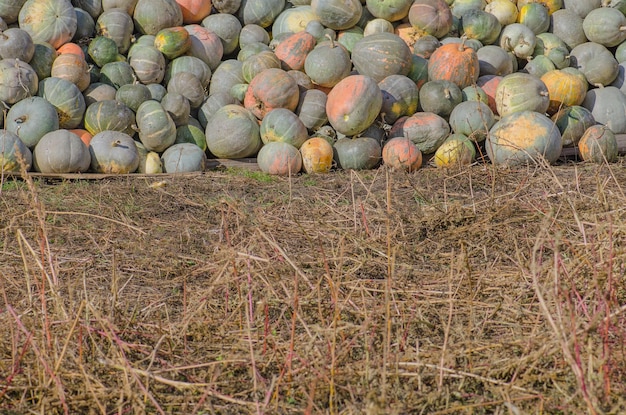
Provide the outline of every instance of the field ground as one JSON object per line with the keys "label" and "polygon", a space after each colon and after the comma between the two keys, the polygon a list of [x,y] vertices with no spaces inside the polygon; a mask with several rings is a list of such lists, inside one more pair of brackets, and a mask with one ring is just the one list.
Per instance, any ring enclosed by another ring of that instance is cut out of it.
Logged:
{"label": "field ground", "polygon": [[623,160],[608,167],[566,162],[556,166],[498,170],[485,163],[449,173],[427,167],[413,174],[380,170],[278,178],[242,169],[229,169],[179,177],[124,177],[94,181],[2,178],[0,196],[0,413],[205,414],[562,414],[626,412],[626,167]]}

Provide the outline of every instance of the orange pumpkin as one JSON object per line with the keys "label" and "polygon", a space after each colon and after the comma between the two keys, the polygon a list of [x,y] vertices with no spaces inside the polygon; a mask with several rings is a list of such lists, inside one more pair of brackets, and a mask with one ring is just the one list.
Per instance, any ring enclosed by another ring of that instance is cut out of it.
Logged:
{"label": "orange pumpkin", "polygon": [[429,58],[428,69],[429,80],[447,80],[456,84],[462,89],[475,83],[478,79],[480,70],[479,65],[479,61],[475,50],[461,42],[462,43],[451,43],[445,44],[436,49]]}
{"label": "orange pumpkin", "polygon": [[384,146],[382,150],[382,156],[384,164],[395,170],[404,170],[409,172],[413,172],[419,169],[422,165],[422,154],[418,147],[409,139],[404,137],[396,137],[389,140]]}
{"label": "orange pumpkin", "polygon": [[68,53],[77,55],[81,56],[84,60],[85,56],[83,49],[77,44],[72,42],[68,42],[63,45],[57,49],[57,54],[59,55]]}
{"label": "orange pumpkin", "polygon": [[607,126],[598,124],[592,126],[587,129],[579,141],[578,146],[579,152],[584,161],[592,162],[596,163],[613,162],[617,161],[618,151],[618,147],[615,135]]}
{"label": "orange pumpkin", "polygon": [[572,71],[578,71],[574,68],[566,68],[571,70],[563,70],[555,69],[544,74],[541,78],[548,90],[550,103],[547,112],[552,115],[559,111],[563,107],[579,105],[584,101],[587,92],[588,84],[583,76],[581,77]]}
{"label": "orange pumpkin", "polygon": [[306,173],[328,173],[332,167],[333,163],[333,148],[329,141],[321,137],[312,137],[302,144],[300,151],[302,158],[302,162],[303,168]]}
{"label": "orange pumpkin", "polygon": [[313,35],[305,31],[301,31],[288,36],[286,39],[282,40],[274,50],[274,54],[277,56],[285,70],[296,70],[301,71],[304,67],[306,57],[311,50],[316,46],[317,41]]}
{"label": "orange pumpkin", "polygon": [[176,0],[182,12],[183,20],[183,24],[189,24],[198,23],[210,14],[212,6],[211,0]]}
{"label": "orange pumpkin", "polygon": [[51,76],[53,77],[65,79],[75,84],[81,92],[83,91],[89,86],[91,78],[89,68],[87,63],[83,57],[70,53],[65,53],[58,56],[53,62],[51,70]]}
{"label": "orange pumpkin", "polygon": [[90,142],[93,137],[93,135],[86,130],[82,129],[71,129],[70,132],[80,137],[81,141],[87,146],[89,146]]}

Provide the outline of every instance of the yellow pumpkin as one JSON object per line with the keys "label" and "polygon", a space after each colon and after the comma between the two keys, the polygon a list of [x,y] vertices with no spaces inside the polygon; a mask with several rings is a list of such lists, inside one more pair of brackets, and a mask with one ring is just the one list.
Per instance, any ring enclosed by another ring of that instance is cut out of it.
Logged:
{"label": "yellow pumpkin", "polygon": [[584,78],[577,74],[578,70],[574,68],[566,68],[561,70],[556,69],[546,72],[541,78],[548,90],[550,100],[547,112],[552,115],[564,107],[579,105],[583,102],[587,92],[588,85]]}

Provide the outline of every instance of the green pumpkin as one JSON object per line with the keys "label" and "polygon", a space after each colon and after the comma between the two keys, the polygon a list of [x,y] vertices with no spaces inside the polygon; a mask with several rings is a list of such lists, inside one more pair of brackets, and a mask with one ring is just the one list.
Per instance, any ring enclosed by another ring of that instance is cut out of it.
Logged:
{"label": "green pumpkin", "polygon": [[205,170],[207,158],[205,152],[194,143],[178,143],[171,146],[162,154],[161,159],[164,172],[169,173],[200,172]]}
{"label": "green pumpkin", "polygon": [[17,135],[7,130],[2,129],[0,132],[0,172],[20,172],[20,163],[24,162],[24,167],[27,171],[30,169],[32,162],[32,154],[30,149],[20,139]]}
{"label": "green pumpkin", "polygon": [[86,109],[84,117],[84,123],[85,129],[94,135],[106,130],[119,131],[132,136],[135,133],[132,127],[135,121],[135,115],[132,110],[123,103],[116,100],[104,100],[92,104]]}
{"label": "green pumpkin", "polygon": [[69,129],[77,128],[81,124],[86,107],[83,95],[76,85],[71,82],[64,79],[50,77],[40,81],[38,89],[38,95],[44,98],[54,106],[58,115],[60,128]]}
{"label": "green pumpkin", "polygon": [[363,136],[355,138],[342,138],[336,141],[333,146],[334,154],[334,159],[338,167],[345,170],[351,169],[358,170],[372,169],[378,166],[382,159],[382,150],[381,146],[377,140],[370,137]]}
{"label": "green pumpkin", "polygon": [[143,34],[156,35],[162,29],[170,27],[179,26],[183,25],[183,18],[181,9],[175,0],[138,0],[134,10],[133,17],[134,25],[136,30]]}
{"label": "green pumpkin", "polygon": [[148,100],[141,104],[136,113],[136,121],[138,129],[138,135],[140,140],[146,148],[150,151],[162,152],[174,143],[176,138],[176,125],[167,112],[159,102],[152,100]]}
{"label": "green pumpkin", "polygon": [[59,121],[57,112],[54,106],[43,98],[38,96],[27,98],[16,103],[9,110],[6,116],[6,129],[11,132],[17,135],[26,146],[32,149],[36,146],[39,141],[46,133],[59,129]]}

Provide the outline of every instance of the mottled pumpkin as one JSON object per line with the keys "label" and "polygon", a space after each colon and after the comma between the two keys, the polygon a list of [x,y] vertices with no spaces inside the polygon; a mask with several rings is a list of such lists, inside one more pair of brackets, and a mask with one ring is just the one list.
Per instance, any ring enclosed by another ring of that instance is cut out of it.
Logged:
{"label": "mottled pumpkin", "polygon": [[615,135],[608,127],[601,125],[595,125],[588,128],[578,142],[579,153],[583,160],[596,163],[611,163],[617,161],[618,151],[618,147]]}
{"label": "mottled pumpkin", "polygon": [[372,124],[378,115],[382,107],[382,93],[377,83],[373,78],[363,75],[350,75],[339,82],[329,93],[326,105],[326,111],[328,116],[328,120],[335,130],[347,136],[353,136],[362,132]]}
{"label": "mottled pumpkin", "polygon": [[307,173],[328,173],[331,169],[333,165],[333,147],[326,138],[319,137],[312,137],[303,143],[300,149],[303,170]]}
{"label": "mottled pumpkin", "polygon": [[422,154],[418,147],[410,140],[408,138],[400,137],[395,137],[386,142],[382,149],[382,155],[383,163],[393,170],[404,170],[409,172],[413,172],[421,168],[423,159]]}
{"label": "mottled pumpkin", "polygon": [[549,114],[553,114],[563,107],[579,105],[583,102],[587,92],[588,85],[584,77],[581,73],[577,74],[573,72],[578,70],[569,67],[570,70],[557,70],[549,71],[541,77],[541,81],[545,84],[548,90],[550,102],[547,111]]}
{"label": "mottled pumpkin", "polygon": [[462,42],[460,43],[454,43],[444,44],[434,51],[429,60],[428,69],[428,75],[430,80],[447,80],[456,84],[462,89],[475,83],[479,77],[480,69],[476,51]]}
{"label": "mottled pumpkin", "polygon": [[257,155],[257,163],[261,171],[272,175],[289,176],[297,174],[302,169],[302,158],[298,149],[292,145],[286,142],[274,141],[262,146]]}

